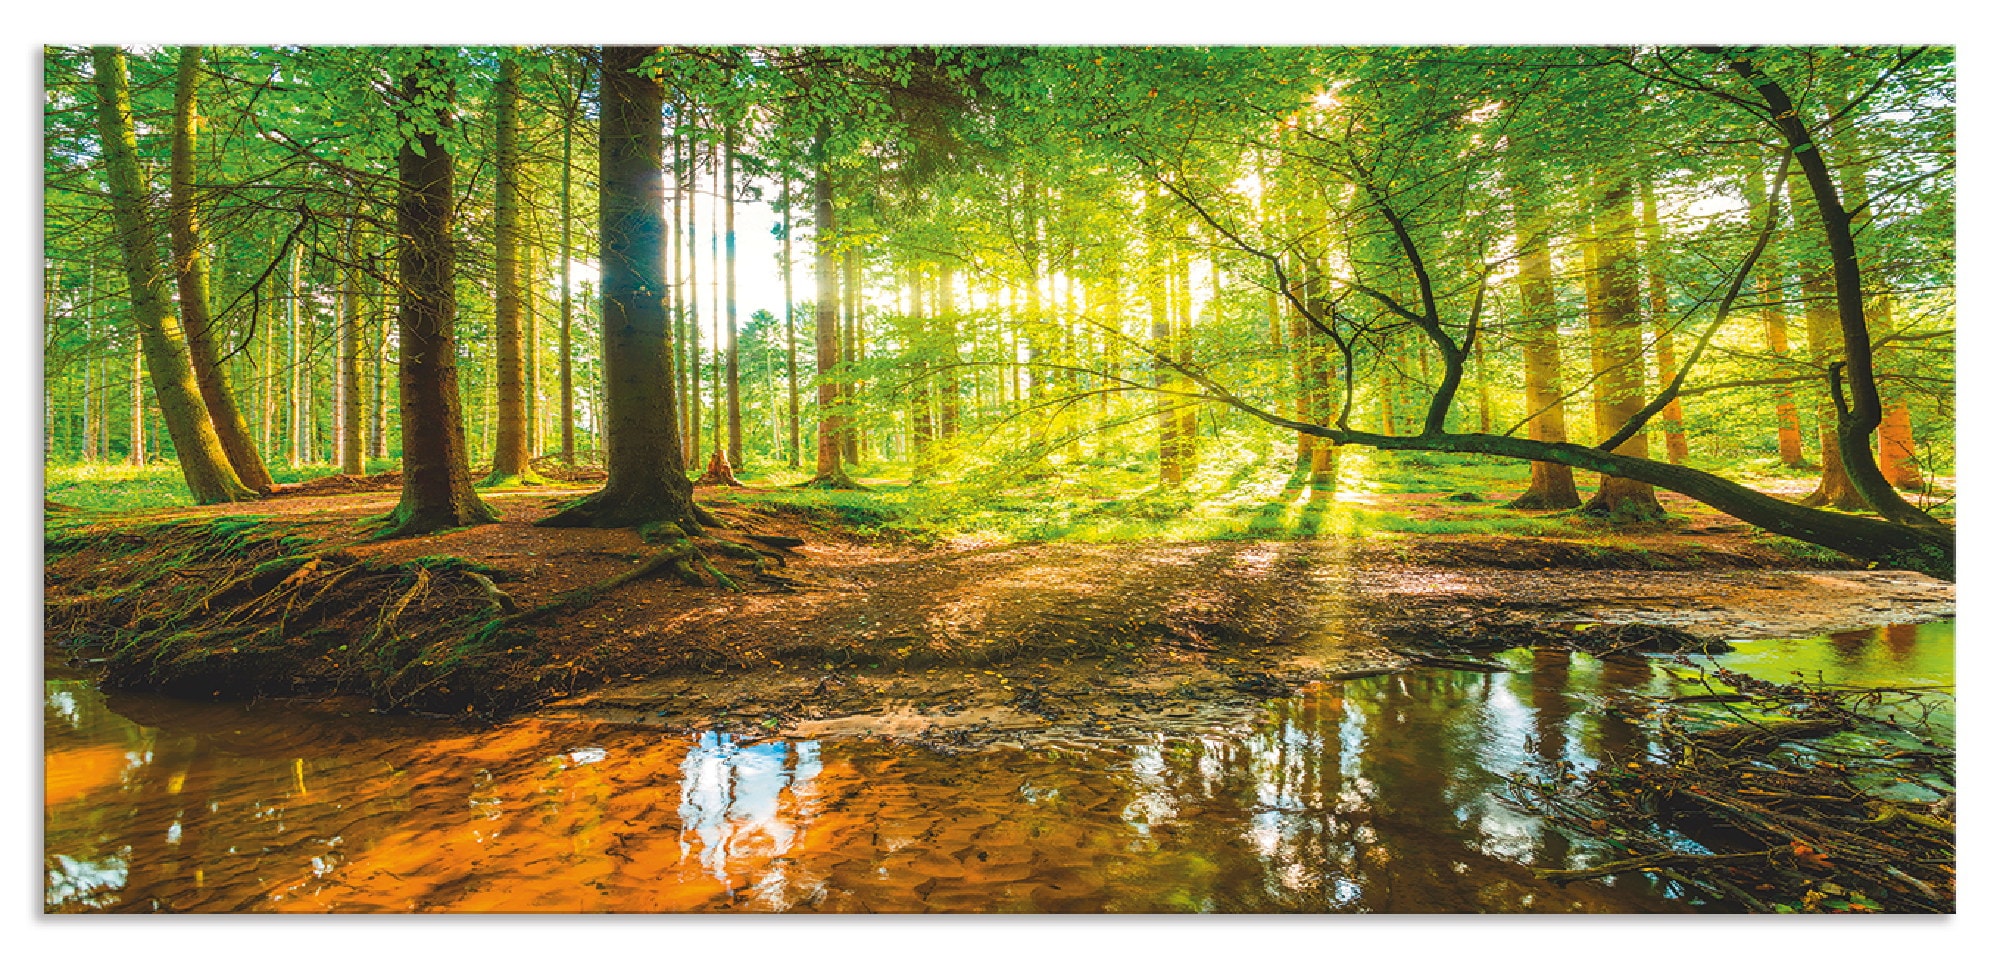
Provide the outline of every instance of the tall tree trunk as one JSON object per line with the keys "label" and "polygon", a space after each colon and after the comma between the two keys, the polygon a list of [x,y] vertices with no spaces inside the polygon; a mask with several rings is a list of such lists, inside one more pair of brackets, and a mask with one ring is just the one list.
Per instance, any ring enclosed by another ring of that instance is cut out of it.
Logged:
{"label": "tall tree trunk", "polygon": [[[1834,283],[1816,254],[1798,260],[1796,265],[1807,330],[1807,348],[1814,369],[1823,370],[1839,356],[1841,331]],[[1832,395],[1823,386],[1818,390],[1817,415],[1822,469],[1818,486],[1800,502],[1803,506],[1858,511],[1869,507],[1850,477],[1848,465],[1841,452],[1837,412]],[[1806,249],[1824,251],[1824,242],[1818,242],[1809,198],[1800,195],[1803,179],[1796,174],[1785,183],[1796,229]]]}
{"label": "tall tree trunk", "polygon": [[845,425],[839,385],[841,355],[840,328],[840,279],[836,272],[835,230],[832,175],[825,157],[827,134],[823,126],[814,143],[814,251],[816,287],[814,336],[815,356],[818,377],[817,392],[818,418],[816,440],[816,472],[809,484],[839,488],[857,487],[842,468],[841,438]]}
{"label": "tall tree trunk", "polygon": [[[1567,443],[1556,298],[1544,212],[1525,186],[1516,183],[1512,188],[1515,211],[1516,242],[1522,253],[1519,281],[1525,402],[1530,415],[1529,436],[1540,442]],[[1561,463],[1532,461],[1528,490],[1508,504],[1510,508],[1539,510],[1570,509],[1581,505],[1571,467]]]}
{"label": "tall tree trunk", "polygon": [[783,275],[788,417],[787,450],[787,464],[796,469],[802,462],[800,427],[800,393],[798,381],[798,356],[793,281],[793,226],[791,214],[791,181],[787,172],[781,183],[780,208],[782,239],[781,259]]}
{"label": "tall tree trunk", "polygon": [[[1760,263],[1756,279],[1756,295],[1760,304],[1759,317],[1763,325],[1766,343],[1781,374],[1789,371],[1789,339],[1786,307],[1781,301],[1780,285],[1768,266]],[[1802,469],[1809,465],[1803,454],[1799,418],[1792,387],[1788,384],[1780,384],[1775,388],[1778,451],[1781,462],[1788,468]],[[1770,192],[1761,165],[1753,165],[1745,176],[1744,191],[1750,202],[1752,223],[1763,221],[1767,216],[1766,206]]]}
{"label": "tall tree trunk", "polygon": [[361,344],[361,276],[357,226],[350,226],[348,236],[346,278],[339,321],[337,360],[340,389],[336,401],[339,412],[337,434],[338,466],[341,474],[358,476],[365,473],[363,456],[362,397],[360,354]]}
{"label": "tall tree trunk", "polygon": [[666,225],[662,175],[664,90],[658,77],[639,68],[660,47],[603,47],[601,83],[599,229],[602,270],[602,314],[605,408],[610,434],[605,487],[540,524],[554,526],[623,527],[670,521],[690,533],[697,531],[697,513],[680,452],[677,411],[668,353],[665,262]]}
{"label": "tall tree trunk", "polygon": [[141,350],[186,483],[198,505],[243,500],[255,495],[236,476],[199,394],[185,337],[167,301],[164,274],[158,257],[157,236],[146,209],[147,191],[140,171],[131,115],[125,57],[117,47],[94,47],[93,52],[94,79],[97,95],[97,119],[113,214]]}
{"label": "tall tree trunk", "polygon": [[539,391],[541,385],[540,368],[541,348],[539,315],[536,292],[539,288],[539,269],[542,265],[539,254],[540,230],[535,229],[536,242],[524,243],[524,275],[522,293],[524,329],[524,383],[523,388],[527,451],[530,462],[542,454],[543,420]]}
{"label": "tall tree trunk", "polygon": [[702,396],[701,391],[701,317],[699,289],[698,204],[694,192],[697,181],[697,153],[692,148],[692,133],[682,140],[683,161],[686,165],[687,200],[687,217],[684,230],[686,273],[683,300],[687,315],[687,334],[684,352],[686,356],[686,409],[684,418],[687,425],[685,445],[689,451],[688,463],[699,463],[701,459]]}
{"label": "tall tree trunk", "polygon": [[577,109],[572,100],[565,105],[562,134],[562,166],[560,174],[560,199],[561,289],[558,370],[561,414],[561,454],[565,465],[575,466],[575,398],[572,359],[573,312],[572,281],[573,240],[572,223],[573,140]]}
{"label": "tall tree trunk", "polygon": [[861,358],[859,326],[861,281],[860,252],[858,247],[850,245],[843,252],[841,368],[845,381],[841,387],[843,410],[840,444],[842,460],[849,465],[858,464],[860,457],[859,429],[853,411],[858,408],[860,384],[856,378],[857,365]]}
{"label": "tall tree trunk", "polygon": [[306,442],[303,396],[303,351],[301,347],[302,327],[300,316],[302,257],[302,246],[294,245],[291,251],[287,311],[286,426],[287,464],[296,470],[303,462]]}
{"label": "tall tree trunk", "polygon": [[529,463],[525,387],[525,360],[522,318],[521,275],[520,154],[518,144],[519,64],[505,53],[496,87],[495,216],[494,224],[495,306],[495,430],[491,471],[481,485],[493,486],[537,482]]}
{"label": "tall tree trunk", "polygon": [[[478,498],[470,478],[460,399],[455,336],[455,255],[452,242],[453,161],[439,133],[450,127],[450,80],[435,51],[428,50],[402,81],[401,120],[414,128],[398,150],[397,219],[398,330],[400,347],[398,368],[403,460],[401,500],[390,516],[387,536],[405,536],[496,520],[496,513]],[[416,103],[421,93],[444,101],[428,113]]]}
{"label": "tall tree trunk", "polygon": [[[1658,379],[1662,389],[1672,382],[1678,372],[1673,330],[1668,313],[1668,302],[1662,266],[1666,254],[1658,218],[1656,198],[1650,181],[1642,180],[1640,184],[1644,234],[1644,262],[1648,288],[1648,310],[1651,320]],[[1676,396],[1659,414],[1668,462],[1680,465],[1687,459],[1688,451],[1681,400]]]}
{"label": "tall tree trunk", "polygon": [[[1630,184],[1621,178],[1611,182],[1596,206],[1594,234],[1585,243],[1593,370],[1597,375],[1594,392],[1598,440],[1608,439],[1645,406],[1643,355],[1638,298],[1639,294],[1633,239],[1634,227]],[[1653,519],[1665,514],[1651,486],[1626,478],[1605,474],[1595,495],[1584,507],[1587,512],[1623,520]],[[1613,451],[1642,459],[1649,456],[1647,433],[1641,429]]]}
{"label": "tall tree trunk", "polygon": [[[387,393],[388,313],[386,291],[392,284],[385,282],[377,286],[375,295],[370,297],[372,336],[370,347],[371,414],[369,428],[369,455],[377,459],[388,459],[388,431],[389,405]],[[371,254],[370,263],[380,263],[377,254]]]}
{"label": "tall tree trunk", "polygon": [[1151,385],[1159,392],[1155,401],[1155,415],[1157,423],[1159,481],[1163,487],[1178,488],[1183,480],[1182,446],[1178,437],[1180,417],[1172,399],[1165,390],[1174,377],[1170,360],[1173,355],[1173,331],[1170,312],[1170,275],[1167,266],[1158,195],[1149,191],[1145,248],[1144,284],[1150,316],[1149,346],[1154,355]]}
{"label": "tall tree trunk", "polygon": [[1843,378],[1851,396],[1836,396],[1837,445],[1851,484],[1861,499],[1890,522],[1941,530],[1943,523],[1903,499],[1880,472],[1870,441],[1882,418],[1882,405],[1875,378],[1872,338],[1868,328],[1859,263],[1854,244],[1853,222],[1811,129],[1790,97],[1771,75],[1761,72],[1747,56],[1737,55],[1729,59],[1729,67],[1755,88],[1768,106],[1771,119],[1798,161],[1801,177],[1810,186],[1831,265],[1836,308],[1843,350],[1841,368],[1828,367],[1830,387],[1839,391]]}
{"label": "tall tree trunk", "polygon": [[736,153],[734,128],[729,128],[724,133],[724,168],[723,201],[725,212],[726,314],[726,399],[728,414],[728,461],[733,468],[741,468],[743,461],[742,414],[740,400],[740,379],[737,319],[737,250],[735,220],[735,169]]}
{"label": "tall tree trunk", "polygon": [[954,271],[950,262],[945,260],[940,266],[937,288],[936,313],[944,334],[944,347],[948,356],[939,385],[941,397],[940,408],[939,437],[947,441],[957,435],[962,413],[958,364],[960,360],[958,320],[954,298]]}
{"label": "tall tree trunk", "polygon": [[[927,356],[921,356],[914,361],[911,373],[914,383],[910,400],[912,481],[928,476],[931,464],[931,450],[935,435],[935,420],[932,409],[932,389],[930,364]],[[920,263],[911,263],[908,280],[909,316],[922,348],[928,350],[931,338],[923,303],[923,271]]]}
{"label": "tall tree trunk", "polygon": [[198,111],[198,89],[204,51],[202,46],[181,47],[178,64],[170,168],[170,199],[168,221],[181,316],[197,384],[223,450],[241,482],[255,493],[269,492],[273,482],[258,453],[219,359],[209,301],[209,281],[206,259],[202,254],[196,200],[195,140]]}
{"label": "tall tree trunk", "polygon": [[136,334],[132,339],[129,417],[128,422],[128,463],[135,467],[143,467],[147,460],[146,425],[144,395],[145,372],[142,337]]}

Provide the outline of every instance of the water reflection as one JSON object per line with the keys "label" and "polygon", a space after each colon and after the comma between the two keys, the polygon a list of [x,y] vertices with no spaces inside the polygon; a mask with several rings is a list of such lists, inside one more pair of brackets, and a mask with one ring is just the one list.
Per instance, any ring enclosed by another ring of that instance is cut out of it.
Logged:
{"label": "water reflection", "polygon": [[[1325,685],[1270,704],[1247,728],[1111,748],[999,750],[952,756],[868,741],[747,742],[719,734],[681,737],[525,720],[485,729],[278,707],[241,708],[102,694],[80,680],[50,679],[47,697],[46,905],[52,911],[1163,911],[1666,911],[1705,907],[1645,874],[1559,887],[1533,879],[1528,867],[1581,866],[1602,860],[1604,850],[1569,841],[1499,799],[1508,775],[1625,760],[1652,746],[1645,729],[1613,706],[1668,687],[1648,666],[1540,649],[1510,654],[1511,673],[1426,671]],[[1950,629],[1874,635],[1855,653],[1828,641],[1794,650],[1820,668],[1872,669],[1878,655],[1927,669],[1950,660]],[[1778,659],[1757,648],[1732,657],[1733,667],[1768,668]]]}

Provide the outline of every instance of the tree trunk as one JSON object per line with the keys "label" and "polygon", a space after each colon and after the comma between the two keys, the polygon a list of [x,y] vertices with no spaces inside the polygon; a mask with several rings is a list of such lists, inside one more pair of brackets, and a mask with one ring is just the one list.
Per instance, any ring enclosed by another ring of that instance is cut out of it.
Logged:
{"label": "tree trunk", "polygon": [[796,469],[802,462],[800,427],[800,392],[798,382],[798,355],[793,283],[793,258],[791,201],[791,181],[787,172],[781,183],[780,212],[782,227],[782,264],[785,314],[787,399],[788,407],[787,464]]}
{"label": "tree trunk", "polygon": [[[1585,242],[1586,282],[1592,345],[1596,433],[1599,441],[1611,438],[1622,425],[1645,406],[1644,374],[1638,298],[1639,294],[1634,253],[1631,186],[1621,179],[1611,182],[1598,204],[1594,234]],[[1624,477],[1605,474],[1595,495],[1584,507],[1587,512],[1623,520],[1647,520],[1665,515],[1651,487]],[[1649,456],[1647,433],[1641,429],[1613,450],[1624,455],[1642,458]]]}
{"label": "tree trunk", "polygon": [[[460,402],[455,335],[455,254],[452,241],[453,161],[439,133],[451,124],[449,76],[433,52],[427,49],[422,60],[402,80],[401,120],[415,128],[399,149],[396,211],[398,235],[397,249],[399,362],[398,375],[402,431],[402,486],[400,503],[391,514],[385,536],[407,536],[495,520],[496,514],[480,500],[471,483]],[[447,101],[428,116],[415,103],[421,92]]]}
{"label": "tree trunk", "polygon": [[[1865,311],[1859,263],[1854,244],[1852,219],[1810,129],[1787,93],[1770,75],[1762,73],[1747,56],[1739,55],[1729,60],[1729,66],[1756,89],[1769,107],[1771,120],[1779,129],[1798,162],[1802,178],[1810,185],[1831,264],[1836,306],[1843,348],[1841,368],[1829,368],[1830,386],[1836,393],[1837,446],[1855,492],[1872,508],[1891,522],[1943,529],[1943,523],[1898,496],[1876,464],[1870,438],[1881,422],[1882,408],[1873,366],[1873,348]],[[1838,395],[1843,373],[1852,399]]]}
{"label": "tree trunk", "polygon": [[1899,402],[1886,406],[1878,437],[1880,466],[1886,478],[1897,488],[1916,491],[1925,487],[1917,456],[1913,431],[1907,405]]}
{"label": "tree trunk", "polygon": [[701,343],[698,253],[698,205],[693,192],[697,182],[696,156],[689,136],[683,138],[680,151],[686,170],[687,216],[684,230],[686,275],[682,295],[687,318],[684,351],[686,358],[686,409],[683,417],[686,423],[685,445],[688,450],[687,463],[701,462],[701,415],[702,407],[701,384]]}
{"label": "tree trunk", "polygon": [[[1869,507],[1851,479],[1840,448],[1837,411],[1831,393],[1821,386],[1816,404],[1821,458],[1821,474],[1818,486],[1800,502],[1803,506],[1858,511]],[[1808,257],[1796,262],[1807,328],[1808,350],[1814,369],[1823,370],[1836,359],[1841,332],[1835,293],[1830,275],[1815,264],[1818,257]],[[1823,244],[1815,244],[1810,202],[1799,194],[1800,177],[1795,176],[1786,182],[1795,228],[1808,249],[1824,249]]]}
{"label": "tree trunk", "polygon": [[[1665,255],[1654,192],[1650,181],[1642,180],[1640,184],[1643,217],[1645,266],[1648,286],[1648,307],[1653,333],[1658,380],[1662,389],[1672,382],[1678,372],[1673,330],[1668,313],[1668,303],[1662,265]],[[1668,462],[1674,464],[1684,463],[1688,453],[1681,400],[1676,396],[1659,414]]]}
{"label": "tree trunk", "polygon": [[204,47],[181,47],[178,64],[170,171],[169,231],[179,298],[182,326],[186,334],[196,382],[222,448],[240,481],[253,492],[267,493],[273,482],[250,436],[249,429],[219,361],[209,303],[209,281],[206,260],[202,253],[196,201],[195,141],[198,110],[197,97]]}
{"label": "tree trunk", "polygon": [[517,61],[504,55],[496,88],[495,217],[494,223],[495,307],[495,429],[492,466],[483,486],[510,485],[537,481],[529,464],[525,386],[525,360],[521,294],[520,159],[518,143],[518,89],[520,70]]}
{"label": "tree trunk", "polygon": [[1170,360],[1174,354],[1170,305],[1171,295],[1169,270],[1166,265],[1157,196],[1149,193],[1148,232],[1146,239],[1144,284],[1150,316],[1149,346],[1155,358],[1152,364],[1152,384],[1158,392],[1155,401],[1158,441],[1158,470],[1160,485],[1177,489],[1185,478],[1178,434],[1180,417],[1172,398],[1165,390],[1174,377]]}
{"label": "tree trunk", "polygon": [[948,358],[939,382],[940,400],[939,438],[948,441],[957,435],[962,415],[961,402],[961,383],[959,377],[959,329],[955,303],[955,276],[952,264],[948,260],[940,264],[935,307],[938,320],[941,324],[944,339],[943,346]]}
{"label": "tree trunk", "polygon": [[860,335],[860,299],[861,285],[860,250],[851,244],[843,253],[841,368],[845,381],[841,386],[842,402],[844,406],[840,442],[842,460],[849,465],[858,464],[861,450],[858,424],[852,412],[858,405],[860,385],[856,378],[856,364],[861,360]]}
{"label": "tree trunk", "polygon": [[296,470],[304,461],[306,439],[303,398],[303,351],[301,347],[302,327],[300,318],[302,246],[294,245],[291,251],[289,278],[290,286],[287,298],[287,386],[285,399],[287,464]]}
{"label": "tree trunk", "polygon": [[130,399],[128,426],[128,463],[135,467],[142,467],[147,463],[144,392],[145,375],[142,336],[134,335],[132,342],[132,357],[129,395]]}
{"label": "tree trunk", "polygon": [[740,400],[740,379],[737,319],[737,249],[735,223],[735,168],[736,152],[733,128],[725,131],[723,200],[725,212],[726,318],[726,399],[728,414],[728,462],[734,468],[741,468],[743,461],[742,414]]}
{"label": "tree trunk", "polygon": [[129,100],[125,57],[117,47],[94,47],[93,52],[99,133],[113,216],[139,336],[137,344],[151,373],[154,392],[174,443],[176,456],[191,494],[198,505],[243,500],[255,495],[237,478],[211,422],[194,379],[190,355],[179,324],[167,301],[164,277],[157,250],[157,237],[146,210],[147,191],[141,176]]}
{"label": "tree trunk", "polygon": [[[1789,341],[1786,308],[1781,301],[1780,285],[1769,268],[1760,262],[1756,280],[1756,295],[1760,304],[1759,317],[1764,327],[1766,344],[1781,374],[1789,372]],[[1781,462],[1788,468],[1802,469],[1808,466],[1802,451],[1799,417],[1791,385],[1779,384],[1775,390],[1778,450]],[[1744,192],[1750,203],[1751,222],[1761,222],[1767,217],[1766,206],[1770,192],[1761,166],[1753,165],[1745,176]]]}
{"label": "tree trunk", "polygon": [[[1519,276],[1525,402],[1531,418],[1528,431],[1531,439],[1552,443],[1567,443],[1556,296],[1543,211],[1522,184],[1512,186],[1515,209],[1516,242],[1522,252]],[[1572,509],[1582,505],[1571,468],[1558,462],[1531,461],[1528,490],[1508,504],[1510,508],[1538,510]]]}
{"label": "tree trunk", "polygon": [[565,465],[575,466],[575,398],[572,359],[572,330],[573,318],[572,273],[573,244],[572,223],[573,136],[577,110],[572,102],[566,104],[562,134],[562,166],[560,174],[560,199],[561,289],[558,368],[561,414],[561,454]]}
{"label": "tree trunk", "polygon": [[339,321],[337,359],[340,390],[335,400],[339,410],[337,436],[338,466],[341,474],[359,476],[365,473],[363,454],[362,401],[360,353],[361,341],[359,245],[355,237],[359,227],[350,225],[348,234],[346,278]]}
{"label": "tree trunk", "polygon": [[671,521],[690,533],[697,531],[697,515],[677,433],[678,416],[668,355],[665,261],[666,226],[662,175],[664,90],[659,78],[639,68],[659,47],[603,47],[601,82],[599,230],[602,271],[601,323],[606,417],[609,430],[606,486],[539,524],[553,526],[621,527]]}
{"label": "tree trunk", "polygon": [[827,136],[823,128],[814,145],[814,248],[816,287],[814,341],[818,377],[817,394],[816,472],[809,484],[837,488],[853,488],[857,486],[843,471],[840,439],[844,428],[841,394],[836,379],[840,371],[840,282],[836,270],[835,231],[832,175],[824,155]]}

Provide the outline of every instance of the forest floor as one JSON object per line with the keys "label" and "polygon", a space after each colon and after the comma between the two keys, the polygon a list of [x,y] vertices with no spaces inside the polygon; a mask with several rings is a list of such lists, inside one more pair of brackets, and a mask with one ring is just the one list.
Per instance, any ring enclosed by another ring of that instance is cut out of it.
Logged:
{"label": "forest floor", "polygon": [[[655,550],[635,530],[541,529],[530,523],[593,487],[581,472],[568,484],[483,493],[502,521],[408,540],[371,541],[369,521],[395,505],[394,477],[324,478],[261,502],[119,513],[52,511],[45,594],[51,654],[106,666],[120,684],[206,695],[362,694],[394,707],[495,713],[527,707],[604,722],[761,735],[888,735],[945,747],[1084,732],[1099,738],[1184,722],[1194,727],[1307,682],[1402,668],[1444,639],[1640,624],[1716,639],[1791,635],[1951,616],[1954,587],[1910,572],[1869,571],[1773,537],[1677,496],[1663,495],[1674,521],[1611,531],[1578,518],[1546,523],[1539,535],[1462,532],[1453,519],[1487,507],[1426,492],[1380,492],[1313,503],[1302,489],[1289,507],[1398,517],[1399,530],[1184,541],[1014,542],[901,534],[848,505],[783,489],[701,487],[697,498],[726,525],[713,535],[738,544],[731,557],[712,545],[709,583],[651,574],[541,615],[509,619],[490,648],[452,634],[414,651],[357,659],[364,629],[411,634],[437,623],[491,621],[506,609],[535,609],[624,572]],[[173,551],[176,531],[234,522],[292,550],[281,567],[269,551]],[[209,620],[255,623],[194,647]],[[405,576],[367,591],[368,571]],[[330,596],[357,607],[312,612]],[[784,549],[768,536],[803,540]]]}

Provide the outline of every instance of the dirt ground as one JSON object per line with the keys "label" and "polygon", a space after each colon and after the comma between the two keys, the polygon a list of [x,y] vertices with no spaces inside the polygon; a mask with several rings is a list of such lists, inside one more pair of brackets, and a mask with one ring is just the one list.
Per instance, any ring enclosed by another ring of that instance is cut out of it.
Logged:
{"label": "dirt ground", "polygon": [[[1688,521],[1622,539],[1619,548],[1560,538],[1453,535],[1313,540],[922,546],[857,536],[810,515],[759,507],[755,489],[733,502],[703,489],[703,502],[728,524],[716,535],[780,555],[762,571],[718,560],[742,591],[692,586],[666,575],[624,584],[588,607],[532,626],[546,669],[558,669],[549,714],[666,729],[725,729],[741,734],[894,736],[946,748],[1004,740],[1048,740],[1074,731],[1098,739],[1184,721],[1195,726],[1311,681],[1405,667],[1395,637],[1589,622],[1664,625],[1722,639],[1795,634],[1940,618],[1953,614],[1954,587],[1914,573],[1807,568],[1730,518],[1679,506]],[[366,559],[401,561],[442,552],[502,570],[501,587],[524,607],[624,571],[651,549],[633,530],[541,529],[528,524],[586,489],[572,486],[485,493],[504,521],[400,542],[367,542],[359,522],[394,506],[394,487],[330,494],[309,488],[273,500],[184,512],[272,516]],[[777,549],[751,536],[796,536],[803,545]]]}

